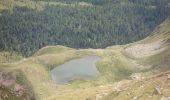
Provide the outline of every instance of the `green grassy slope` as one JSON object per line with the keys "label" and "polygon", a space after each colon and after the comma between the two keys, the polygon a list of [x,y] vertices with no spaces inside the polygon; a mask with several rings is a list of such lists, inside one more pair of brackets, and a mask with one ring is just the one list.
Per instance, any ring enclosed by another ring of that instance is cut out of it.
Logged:
{"label": "green grassy slope", "polygon": [[15,52],[8,52],[2,51],[4,52],[0,52],[0,64],[3,63],[9,63],[21,60],[22,59],[24,58],[19,54]]}
{"label": "green grassy slope", "polygon": [[49,2],[41,0],[37,0],[36,2],[33,0],[1,0],[0,3],[0,12],[3,10],[7,9],[13,11],[11,10],[15,7],[27,7],[35,10],[40,11],[44,10],[47,5],[58,6],[64,6],[73,7],[77,6],[82,7],[90,7],[94,6],[90,3],[85,2],[81,2],[69,4],[63,3],[65,2],[57,1],[47,1]]}
{"label": "green grassy slope", "polygon": [[[165,75],[158,77],[147,79],[145,77],[162,72],[163,74],[164,70],[169,70],[170,46],[169,48],[170,30],[170,19],[168,18],[165,22],[158,26],[154,32],[147,38],[138,42],[133,43],[125,45],[112,46],[105,49],[74,49],[61,46],[52,46],[46,47],[41,49],[31,57],[22,59],[19,61],[15,61],[10,63],[6,63],[2,66],[11,66],[9,67],[4,67],[0,66],[1,68],[12,71],[16,70],[20,70],[27,79],[31,85],[36,96],[37,100],[95,100],[96,98],[108,100],[123,100],[127,100],[132,99],[137,96],[142,98],[140,99],[146,100],[150,98],[150,94],[154,91],[154,87],[162,84],[161,81],[164,81]],[[93,54],[101,56],[101,60],[97,62],[97,67],[102,75],[95,80],[89,81],[76,81],[67,85],[59,85],[52,82],[50,75],[50,69],[67,61],[72,59],[86,55],[91,55],[89,54]],[[164,82],[162,87],[164,88],[164,95],[155,95],[151,97],[156,100],[162,97],[170,95],[168,84],[169,84],[169,80]],[[129,80],[131,73],[140,73],[144,77],[137,81],[133,80]],[[140,84],[144,84],[143,92],[141,91]]]}
{"label": "green grassy slope", "polygon": [[[117,88],[119,88],[119,90],[115,90],[113,91],[109,94],[103,98],[101,99],[104,100],[163,100],[168,100],[165,98],[168,98],[170,94],[169,84],[170,80],[168,78],[169,72],[165,72],[165,73],[158,74],[152,77],[147,78],[145,79],[134,81],[129,81],[129,83],[125,83],[125,81],[122,86]],[[158,87],[160,87],[160,92],[161,94],[158,93],[156,89]]]}
{"label": "green grassy slope", "polygon": [[[164,44],[161,44],[161,48],[165,48],[165,49],[151,56],[139,58],[137,58],[137,61],[145,66],[146,66],[150,65],[151,67],[148,71],[147,69],[148,72],[143,73],[143,76],[147,78],[135,81],[132,80],[128,83],[126,83],[118,89],[122,90],[120,91],[114,90],[112,93],[102,99],[105,100],[127,100],[131,99],[138,100],[159,100],[161,99],[166,100],[170,94],[169,84],[169,80],[170,56],[170,46],[169,42],[170,36],[170,18],[168,18],[165,22],[158,26],[154,32],[148,37],[147,38],[136,43],[129,44],[133,46],[139,44],[147,44],[161,40],[162,41],[164,41]],[[156,88],[159,87],[160,85],[160,91],[163,93],[161,94],[157,93],[157,92]],[[153,77],[152,74],[155,74]]]}

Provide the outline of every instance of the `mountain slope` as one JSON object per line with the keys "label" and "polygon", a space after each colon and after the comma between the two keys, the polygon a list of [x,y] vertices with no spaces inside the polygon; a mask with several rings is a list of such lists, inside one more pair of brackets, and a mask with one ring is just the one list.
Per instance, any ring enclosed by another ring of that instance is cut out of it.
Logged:
{"label": "mountain slope", "polygon": [[[113,92],[107,96],[102,99],[105,100],[114,100],[112,99],[119,100],[127,100],[131,99],[136,100],[150,100],[148,99],[155,100],[166,100],[168,99],[170,94],[169,83],[169,78],[170,72],[169,74],[170,62],[170,40],[169,42],[170,36],[170,18],[168,18],[165,22],[158,26],[156,29],[150,36],[143,40],[136,43],[130,44],[131,45],[127,47],[132,49],[133,50],[134,49],[133,53],[138,52],[136,53],[137,55],[139,51],[141,53],[143,53],[139,55],[146,54],[145,52],[146,49],[147,51],[147,58],[145,55],[141,58],[137,57],[138,59],[142,60],[142,63],[146,65],[151,65],[149,72],[137,74],[133,76],[137,78],[140,77],[144,78],[145,79],[133,80],[129,81],[129,83],[123,82],[122,80],[123,85],[119,86],[117,90],[113,90]],[[135,51],[138,49],[135,49],[133,48],[137,46],[135,45],[141,45],[142,43],[143,44],[142,47],[139,46],[138,51]],[[147,46],[144,46],[150,44],[152,44],[147,49]],[[157,48],[156,49],[154,45],[159,45],[159,47]],[[156,52],[154,51],[159,51],[154,54],[151,52]],[[159,44],[160,42],[161,41],[162,41],[160,46]],[[142,74],[143,74],[143,76],[139,76]],[[155,44],[152,43],[157,43]],[[150,49],[153,48],[155,49]]]}
{"label": "mountain slope", "polygon": [[[139,99],[143,100],[150,99],[157,100],[164,97],[166,98],[170,94],[169,83],[169,79],[166,77],[169,77],[170,53],[170,46],[169,42],[170,36],[170,18],[168,18],[151,33],[151,35],[143,40],[125,45],[118,45],[109,47],[105,49],[76,49],[60,46],[51,46],[45,47],[41,49],[36,53],[32,56],[28,58],[24,58],[19,61],[14,61],[10,63],[1,63],[0,68],[12,71],[18,70],[24,74],[20,75],[25,77],[31,86],[35,94],[36,99],[41,100],[73,100],[77,99],[86,100],[90,100],[101,99],[110,100],[114,99],[119,100]],[[50,70],[55,66],[59,65],[69,60],[86,55],[91,55],[89,54],[93,54],[101,56],[101,60],[97,62],[97,67],[101,74],[96,80],[88,81],[77,80],[72,82],[68,85],[59,85],[52,82],[50,74]],[[159,93],[153,92],[158,87],[157,89],[164,88],[160,90],[164,94],[160,95]]]}
{"label": "mountain slope", "polygon": [[151,31],[158,25],[168,16],[170,15],[169,8],[170,10],[170,0],[144,0],[140,1],[128,0],[1,0],[0,3],[0,13],[0,50],[11,51],[15,51],[27,56],[31,55],[41,48],[45,46],[52,45],[62,45],[75,48],[104,48],[111,45],[124,44],[139,40],[143,38],[148,36]]}

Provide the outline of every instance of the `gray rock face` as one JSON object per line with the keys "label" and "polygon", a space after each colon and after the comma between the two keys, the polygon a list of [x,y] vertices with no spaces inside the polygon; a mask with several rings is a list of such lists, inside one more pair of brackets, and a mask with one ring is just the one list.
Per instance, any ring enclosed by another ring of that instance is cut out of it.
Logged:
{"label": "gray rock face", "polygon": [[16,73],[15,75],[13,72],[1,71],[0,72],[0,100],[2,99],[2,100],[11,98],[11,96],[19,98],[26,100],[35,100],[34,96],[27,88],[26,90],[26,85],[20,84],[22,83],[17,83]]}
{"label": "gray rock face", "polygon": [[7,72],[0,72],[0,85],[6,86],[10,86],[14,84],[15,84],[16,77],[13,75],[11,74],[13,73]]}
{"label": "gray rock face", "polygon": [[170,100],[170,97],[163,97],[159,100]]}
{"label": "gray rock face", "polygon": [[162,93],[163,95],[161,86],[156,86],[155,89],[154,94],[157,94],[162,95]]}
{"label": "gray rock face", "polygon": [[134,73],[129,77],[133,80],[140,80],[144,78],[144,76],[143,78],[141,73]]}

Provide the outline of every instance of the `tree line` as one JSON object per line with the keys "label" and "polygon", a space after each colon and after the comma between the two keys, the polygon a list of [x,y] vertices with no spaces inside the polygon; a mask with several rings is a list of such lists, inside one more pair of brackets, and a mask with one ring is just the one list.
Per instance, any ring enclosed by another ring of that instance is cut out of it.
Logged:
{"label": "tree line", "polygon": [[[45,46],[50,45],[62,45],[75,48],[104,48],[111,45],[119,44],[123,44],[131,42],[136,41],[145,37],[154,29],[154,27],[161,23],[166,17],[170,15],[170,0],[108,0],[61,0],[66,3],[83,2],[87,2],[92,4],[95,6],[87,7],[81,7],[77,5],[76,7],[58,5],[58,6],[51,5],[47,5],[43,11],[37,11],[29,8],[23,7],[15,7],[12,12],[5,10],[1,13],[0,18],[0,51],[15,51],[20,53],[25,56],[29,56],[39,49]],[[61,1],[59,0],[48,0],[51,1]],[[35,2],[38,0],[34,0]]]}

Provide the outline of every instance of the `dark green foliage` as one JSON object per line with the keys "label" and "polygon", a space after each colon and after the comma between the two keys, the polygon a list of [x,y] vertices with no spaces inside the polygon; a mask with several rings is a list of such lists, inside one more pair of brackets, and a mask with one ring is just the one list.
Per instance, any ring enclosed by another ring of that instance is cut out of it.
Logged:
{"label": "dark green foliage", "polygon": [[[38,11],[27,8],[16,7],[12,14],[8,11],[4,11],[0,16],[0,50],[9,50],[16,51],[28,56],[40,48],[49,45],[55,45],[57,44],[77,48],[103,48],[111,45],[118,44],[123,44],[135,41],[147,37],[148,33],[152,31],[154,27],[161,23],[166,17],[170,15],[170,11],[169,0],[128,0],[67,0],[63,0],[61,1],[68,3],[80,2],[78,1],[88,2],[94,5],[93,7],[81,7],[77,5],[76,7],[66,6],[48,6],[42,11]],[[48,0],[51,1],[60,1],[62,0]],[[37,0],[42,1],[44,0]]]}

